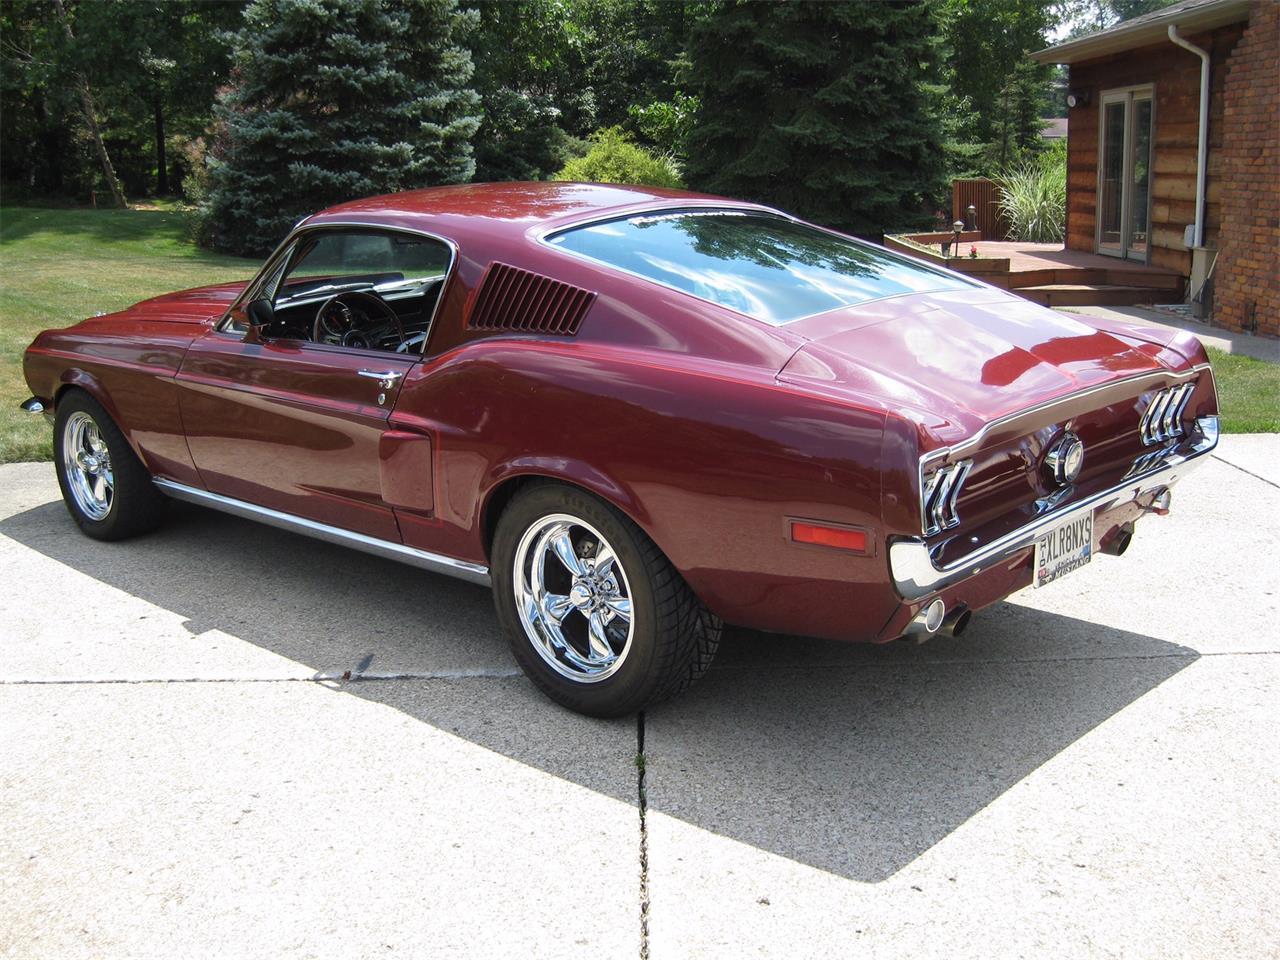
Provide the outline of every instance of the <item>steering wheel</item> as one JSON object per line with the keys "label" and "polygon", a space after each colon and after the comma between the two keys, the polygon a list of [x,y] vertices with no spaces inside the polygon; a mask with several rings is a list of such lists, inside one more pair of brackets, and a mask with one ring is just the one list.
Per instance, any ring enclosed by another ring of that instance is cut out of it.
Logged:
{"label": "steering wheel", "polygon": [[397,314],[383,299],[372,293],[361,291],[347,291],[335,295],[326,300],[318,310],[313,327],[312,342],[331,344],[364,349],[394,349],[405,340],[403,327]]}

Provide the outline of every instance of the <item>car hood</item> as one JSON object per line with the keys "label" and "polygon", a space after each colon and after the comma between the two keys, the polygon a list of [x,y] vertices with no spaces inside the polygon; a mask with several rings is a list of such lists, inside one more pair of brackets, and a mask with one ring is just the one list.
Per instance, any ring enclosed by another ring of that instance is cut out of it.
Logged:
{"label": "car hood", "polygon": [[128,310],[132,318],[162,321],[200,323],[220,317],[243,290],[248,281],[240,281],[187,289],[162,295],[139,302]]}
{"label": "car hood", "polygon": [[890,410],[917,412],[916,418],[939,435],[968,436],[986,422],[1035,404],[1115,379],[1168,368],[1182,359],[1157,344],[1120,330],[1109,332],[1080,319],[1061,314],[1007,293],[988,289],[907,296],[798,321],[789,327],[807,340],[778,374],[780,380],[848,392],[874,400]]}

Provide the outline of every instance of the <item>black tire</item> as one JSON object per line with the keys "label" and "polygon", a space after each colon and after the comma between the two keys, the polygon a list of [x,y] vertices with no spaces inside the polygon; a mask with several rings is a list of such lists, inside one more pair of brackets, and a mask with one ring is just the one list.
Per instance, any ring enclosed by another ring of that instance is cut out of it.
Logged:
{"label": "black tire", "polygon": [[[626,716],[683,691],[701,677],[711,663],[721,638],[722,622],[705,607],[656,545],[631,521],[609,505],[582,490],[547,481],[522,489],[502,512],[494,536],[491,571],[497,616],[508,636],[514,656],[526,675],[551,699],[576,712],[598,717]],[[611,675],[591,683],[567,677],[548,664],[521,619],[516,592],[516,555],[525,534],[558,513],[585,520],[612,546],[630,589],[633,633],[621,663]]]}
{"label": "black tire", "polygon": [[[163,519],[166,498],[157,491],[148,472],[114,422],[98,402],[86,392],[77,389],[67,393],[57,402],[54,433],[54,448],[56,472],[64,501],[71,516],[83,533],[95,539],[110,541],[125,539],[154,529]],[[108,452],[112,482],[111,496],[105,515],[93,517],[78,501],[69,472],[67,452],[67,425],[76,415],[90,418]]]}

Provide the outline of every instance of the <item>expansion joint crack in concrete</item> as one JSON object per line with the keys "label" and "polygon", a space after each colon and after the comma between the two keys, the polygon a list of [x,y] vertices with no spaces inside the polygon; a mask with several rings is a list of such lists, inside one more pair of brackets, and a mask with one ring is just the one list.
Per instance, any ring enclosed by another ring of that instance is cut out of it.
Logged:
{"label": "expansion joint crack in concrete", "polygon": [[[520,670],[464,670],[449,671],[385,673],[328,672],[305,677],[0,677],[0,686],[217,684],[249,683],[254,684],[296,683],[335,684],[400,681],[489,679],[509,679],[521,676]],[[717,665],[715,673],[743,672],[755,670],[824,670],[914,667],[943,665],[947,666],[1125,661],[1176,659],[1195,660],[1199,658],[1280,655],[1280,650],[1257,650],[1200,652],[1192,650],[1184,653],[1071,657],[955,659],[943,659],[909,662],[828,663]],[[638,757],[638,764],[644,762],[642,752]]]}
{"label": "expansion joint crack in concrete", "polygon": [[647,802],[645,736],[645,715],[642,710],[637,716],[637,752],[636,756],[637,778],[637,794],[639,818],[639,880],[640,960],[649,960],[649,913],[650,909],[648,865]]}
{"label": "expansion joint crack in concrete", "polygon": [[[327,672],[305,677],[0,677],[0,686],[217,684],[250,683],[254,684],[297,683],[336,684],[400,681],[488,679],[509,679],[521,676],[520,670],[461,670],[448,671],[384,673]],[[778,670],[888,669],[904,667],[985,665],[1159,660],[1168,659],[1196,660],[1201,658],[1280,655],[1280,649],[1221,651],[1136,655],[1077,656],[1026,658],[939,659],[910,662],[827,663],[716,665],[715,673],[742,672],[757,670]],[[637,762],[643,762],[643,752]]]}
{"label": "expansion joint crack in concrete", "polygon": [[383,673],[325,672],[306,677],[66,677],[34,677],[0,678],[0,685],[76,685],[113,684],[120,685],[143,684],[224,684],[247,683],[267,684],[280,683],[301,683],[334,684],[415,680],[506,679],[521,676],[520,670],[514,668],[507,670],[469,670]]}
{"label": "expansion joint crack in concrete", "polygon": [[1280,484],[1259,475],[1228,460],[1227,460],[1216,454],[1211,454],[1212,458],[1273,487],[1280,489]]}

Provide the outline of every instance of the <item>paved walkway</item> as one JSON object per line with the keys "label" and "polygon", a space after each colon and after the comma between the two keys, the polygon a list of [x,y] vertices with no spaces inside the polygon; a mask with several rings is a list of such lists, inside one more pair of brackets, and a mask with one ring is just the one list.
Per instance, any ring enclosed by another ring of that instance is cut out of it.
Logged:
{"label": "paved walkway", "polygon": [[1280,339],[1256,336],[1235,332],[1190,319],[1183,319],[1169,312],[1140,307],[1070,306],[1056,309],[1069,313],[1141,322],[1140,323],[1193,332],[1204,344],[1235,354],[1240,354],[1280,364]]}
{"label": "paved walkway", "polygon": [[1104,557],[1063,581],[979,615],[963,640],[870,647],[733,632],[703,684],[636,721],[596,722],[554,708],[514,671],[484,590],[199,509],[179,506],[163,530],[124,545],[88,541],[68,521],[48,463],[0,467],[0,957],[33,958],[487,957],[678,958],[701,957],[1258,957],[1274,955],[1280,929],[1273,893],[1280,854],[1280,645],[1274,625],[1280,612],[1280,436],[1226,436],[1217,456],[1175,491],[1171,516],[1144,520],[1125,558]]}

